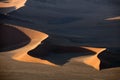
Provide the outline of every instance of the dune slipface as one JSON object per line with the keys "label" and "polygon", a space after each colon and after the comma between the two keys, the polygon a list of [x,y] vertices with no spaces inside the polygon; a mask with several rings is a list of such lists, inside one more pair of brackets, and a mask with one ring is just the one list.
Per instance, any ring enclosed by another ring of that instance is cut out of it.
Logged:
{"label": "dune slipface", "polygon": [[13,27],[8,25],[0,24],[0,52],[3,51],[7,51],[19,48],[20,47],[22,47],[30,42],[30,38],[25,34],[21,31]]}

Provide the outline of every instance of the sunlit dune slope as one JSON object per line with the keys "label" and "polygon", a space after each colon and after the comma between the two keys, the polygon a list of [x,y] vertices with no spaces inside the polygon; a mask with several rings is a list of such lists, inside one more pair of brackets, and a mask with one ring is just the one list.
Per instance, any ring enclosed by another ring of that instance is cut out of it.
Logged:
{"label": "sunlit dune slope", "polygon": [[87,47],[83,47],[85,48],[92,51],[96,53],[95,55],[86,57],[87,58],[84,58],[83,62],[86,64],[91,66],[98,70],[100,70],[100,64],[101,62],[99,58],[98,59],[98,54],[99,54],[107,49],[105,48],[97,48]]}

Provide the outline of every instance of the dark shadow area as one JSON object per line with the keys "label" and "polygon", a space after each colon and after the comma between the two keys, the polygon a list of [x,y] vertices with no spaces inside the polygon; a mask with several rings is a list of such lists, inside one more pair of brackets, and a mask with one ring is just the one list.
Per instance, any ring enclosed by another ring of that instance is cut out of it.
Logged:
{"label": "dark shadow area", "polygon": [[5,7],[0,7],[0,14],[6,14],[15,10],[17,9],[13,6],[14,7],[7,7],[3,8]]}
{"label": "dark shadow area", "polygon": [[8,19],[9,19],[9,14],[8,13],[13,11],[17,9],[14,7],[7,7],[3,8],[5,7],[0,7],[0,22],[1,24],[6,22],[4,21]]}
{"label": "dark shadow area", "polygon": [[[53,43],[49,43],[49,40],[48,43],[46,39],[44,42],[43,40],[43,43],[33,50],[28,53],[28,55],[38,58],[45,60],[47,60],[55,64],[59,65],[63,65],[69,61],[71,59],[77,57],[88,55],[94,55],[95,53],[87,49],[80,47],[74,46],[70,46],[54,45]],[[108,49],[104,51],[99,54],[98,53],[98,58],[99,58],[101,62],[99,66],[100,66],[100,70],[109,68],[120,67],[120,53],[119,55],[120,49],[118,48],[108,48]]]}
{"label": "dark shadow area", "polygon": [[3,20],[8,19],[8,16],[3,14],[2,14],[0,14],[0,24],[2,24],[6,21]]}
{"label": "dark shadow area", "polygon": [[0,52],[5,51],[16,49],[20,47],[22,47],[29,43],[30,42],[30,38],[25,34],[19,30],[13,27],[8,25],[0,24]]}
{"label": "dark shadow area", "polygon": [[105,69],[109,68],[120,67],[120,48],[108,48],[107,50],[102,52],[102,53],[98,55],[98,59],[99,58],[101,62],[100,67],[100,69]]}
{"label": "dark shadow area", "polygon": [[54,18],[47,21],[49,22],[46,23],[51,24],[65,24],[75,22],[75,21],[82,20],[82,18],[76,17],[65,17],[61,18],[56,18],[58,19]]}
{"label": "dark shadow area", "polygon": [[91,51],[83,48],[82,47],[68,46],[56,45],[46,42],[48,41],[43,41],[45,42],[43,43],[33,50],[28,53],[29,55],[34,57],[39,58],[50,61],[51,62],[58,65],[63,65],[68,62],[71,58],[77,57],[85,55],[90,55],[95,53]]}

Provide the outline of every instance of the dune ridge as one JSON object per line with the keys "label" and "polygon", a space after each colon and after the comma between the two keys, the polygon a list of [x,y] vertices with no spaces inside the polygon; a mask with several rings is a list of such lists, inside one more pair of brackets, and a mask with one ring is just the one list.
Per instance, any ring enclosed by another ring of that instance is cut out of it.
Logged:
{"label": "dune ridge", "polygon": [[16,60],[27,62],[43,63],[44,64],[55,65],[45,60],[39,59],[32,57],[27,54],[28,52],[36,47],[40,44],[41,44],[42,41],[48,37],[48,35],[44,33],[37,31],[33,30],[20,27],[15,27],[18,29],[22,31],[31,38],[31,42],[26,46],[22,48],[24,49],[19,51],[23,51],[23,52],[15,54],[12,58]]}
{"label": "dune ridge", "polygon": [[[34,30],[26,28],[19,26],[9,25],[12,26],[16,28],[24,33],[31,39],[30,43],[25,46],[21,48],[9,51],[3,52],[1,52],[2,55],[2,53],[7,55],[8,56],[9,54],[9,57],[15,60],[20,61],[27,62],[40,63],[54,66],[58,66],[58,65],[47,60],[34,57],[30,55],[28,55],[28,52],[34,49],[39,45],[41,45],[41,42],[47,38],[48,38],[48,35],[42,32],[41,32]],[[82,59],[82,62],[88,65],[93,67],[94,68],[98,70],[100,70],[100,61],[98,57],[98,56],[102,51],[106,50],[106,48],[102,48],[88,47],[82,46],[78,48],[81,49],[86,49],[88,52],[91,51],[94,53],[95,53],[95,55],[89,56],[86,57]],[[58,47],[58,51],[67,51],[65,50],[69,51],[70,49],[74,51],[78,49],[73,49],[78,47],[71,47],[71,49],[68,45],[68,47],[60,46],[58,44],[59,49]],[[55,45],[53,46],[47,46],[50,48],[55,48],[55,50],[57,46]],[[45,53],[40,53],[43,54]]]}
{"label": "dune ridge", "polygon": [[106,48],[95,48],[83,47],[90,50],[96,53],[95,55],[87,57],[83,60],[84,63],[93,67],[98,70],[100,70],[100,64],[101,62],[99,58],[98,59],[98,55],[102,52],[106,50]]}
{"label": "dune ridge", "polygon": [[29,36],[31,40],[30,43],[25,46],[21,48],[9,51],[4,52],[0,52],[1,54],[5,54],[11,58],[15,60],[27,62],[35,62],[40,63],[38,62],[46,64],[51,64],[52,66],[52,64],[45,60],[41,60],[30,56],[26,54],[28,53],[26,52],[28,52],[38,46],[41,42],[42,41],[48,37],[48,35],[44,33],[30,29],[16,26],[12,25],[9,26],[12,26],[18,29],[27,35],[28,35],[28,38]]}

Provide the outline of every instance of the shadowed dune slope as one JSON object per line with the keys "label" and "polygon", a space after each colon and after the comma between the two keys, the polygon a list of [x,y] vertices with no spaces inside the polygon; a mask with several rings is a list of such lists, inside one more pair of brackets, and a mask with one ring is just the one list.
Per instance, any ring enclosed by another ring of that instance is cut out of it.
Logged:
{"label": "shadowed dune slope", "polygon": [[21,47],[22,47],[30,42],[30,38],[25,34],[21,31],[11,26],[0,24],[0,51],[6,51],[14,49]]}
{"label": "shadowed dune slope", "polygon": [[[101,63],[99,58],[97,57],[98,55],[99,54],[107,49],[105,48],[100,48],[90,47],[78,46],[80,47],[76,46],[67,46],[55,44],[52,44],[46,41],[47,42],[42,42],[44,43],[40,45],[28,53],[28,55],[33,56],[31,57],[35,57],[39,59],[47,60],[52,63],[56,65],[60,65],[60,66],[65,64],[71,60],[73,58],[80,57],[80,58],[76,60],[79,61],[93,67],[94,68],[98,70],[100,70],[100,63]],[[81,57],[85,56],[84,57],[84,58]]]}

